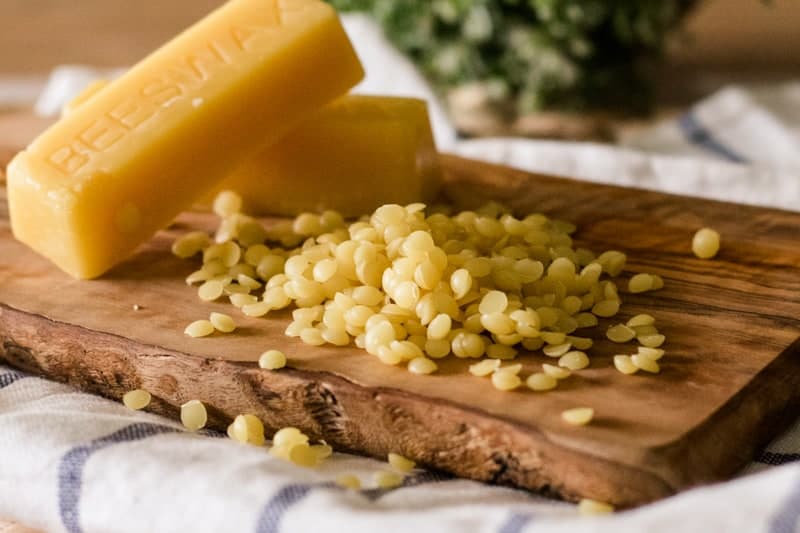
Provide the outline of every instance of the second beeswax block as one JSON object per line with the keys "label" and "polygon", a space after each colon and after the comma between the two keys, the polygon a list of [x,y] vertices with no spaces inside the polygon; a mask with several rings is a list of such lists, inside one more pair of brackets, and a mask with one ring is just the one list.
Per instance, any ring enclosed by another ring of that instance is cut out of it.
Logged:
{"label": "second beeswax block", "polygon": [[242,161],[275,141],[302,119],[346,91],[363,77],[363,71],[333,8],[318,0],[232,0],[69,113],[14,159],[8,170],[8,194],[14,235],[76,278],[92,278],[103,274],[209,190]]}
{"label": "second beeswax block", "polygon": [[406,204],[433,201],[441,183],[441,175],[426,103],[419,99],[377,96],[348,95],[335,101],[305,120],[279,141],[239,167],[218,189],[233,189],[244,197],[247,212],[258,214],[296,215],[304,211],[319,212],[326,209],[334,209],[349,217],[366,214],[386,203]]}

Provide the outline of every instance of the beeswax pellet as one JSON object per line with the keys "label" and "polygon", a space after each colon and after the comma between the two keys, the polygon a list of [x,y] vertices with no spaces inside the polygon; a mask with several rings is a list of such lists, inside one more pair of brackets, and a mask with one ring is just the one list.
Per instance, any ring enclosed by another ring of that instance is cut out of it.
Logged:
{"label": "beeswax pellet", "polygon": [[263,446],[265,442],[264,429],[263,424],[256,416],[249,414],[244,414],[236,417],[231,425],[231,437],[240,442],[251,444],[257,446]]}
{"label": "beeswax pellet", "polygon": [[287,358],[283,352],[276,350],[268,350],[259,356],[259,367],[263,369],[276,370],[285,367],[287,362]]}
{"label": "beeswax pellet", "polygon": [[359,490],[361,487],[361,483],[358,477],[354,475],[350,474],[343,474],[336,479],[336,484],[341,487],[346,489],[353,490]]}
{"label": "beeswax pellet", "polygon": [[123,397],[123,402],[125,406],[133,410],[141,410],[148,406],[151,400],[151,394],[147,391],[138,389],[127,392]]}
{"label": "beeswax pellet", "polygon": [[378,488],[383,489],[390,489],[398,487],[404,482],[404,476],[395,472],[385,471],[379,471],[374,476],[375,482]]}
{"label": "beeswax pellet", "polygon": [[578,408],[573,408],[562,412],[562,419],[566,422],[573,425],[585,425],[589,423],[594,416],[594,409],[586,407],[580,407]]}
{"label": "beeswax pellet", "polygon": [[615,508],[609,504],[589,499],[583,499],[579,502],[578,509],[580,515],[595,515],[613,513]]}
{"label": "beeswax pellet", "polygon": [[393,453],[388,453],[388,461],[391,466],[397,470],[401,472],[406,473],[412,471],[416,466],[415,462],[401,455]]}
{"label": "beeswax pellet", "polygon": [[198,400],[191,400],[181,406],[180,418],[184,426],[191,431],[196,431],[205,427],[207,420],[207,412],[204,404]]}

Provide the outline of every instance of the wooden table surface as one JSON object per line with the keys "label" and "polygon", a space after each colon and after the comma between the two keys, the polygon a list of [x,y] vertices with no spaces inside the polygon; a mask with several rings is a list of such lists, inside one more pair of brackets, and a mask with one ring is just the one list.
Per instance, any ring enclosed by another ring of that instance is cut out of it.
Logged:
{"label": "wooden table surface", "polygon": [[0,517],[0,533],[38,533],[37,530],[31,529],[18,523],[4,520]]}

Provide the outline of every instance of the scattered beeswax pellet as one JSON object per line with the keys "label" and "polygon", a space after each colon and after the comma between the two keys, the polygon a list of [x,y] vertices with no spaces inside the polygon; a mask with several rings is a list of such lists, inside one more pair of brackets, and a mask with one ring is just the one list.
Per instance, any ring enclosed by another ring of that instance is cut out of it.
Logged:
{"label": "scattered beeswax pellet", "polygon": [[234,321],[230,316],[221,313],[211,312],[209,320],[217,331],[224,333],[228,333],[232,332],[236,329],[236,325]]}
{"label": "scattered beeswax pellet", "polygon": [[664,335],[660,334],[652,334],[648,335],[641,335],[637,336],[637,339],[640,344],[646,347],[653,348],[658,348],[664,343],[666,339]]}
{"label": "scattered beeswax pellet", "polygon": [[198,289],[198,295],[201,300],[208,302],[214,301],[222,296],[224,291],[224,285],[219,280],[210,280],[203,283]]}
{"label": "scattered beeswax pellet", "polygon": [[288,427],[278,430],[273,436],[272,440],[274,446],[281,446],[299,443],[308,443],[309,438],[298,429],[293,427]]}
{"label": "scattered beeswax pellet", "polygon": [[229,241],[211,245],[203,251],[203,262],[206,264],[216,259],[220,261],[225,268],[230,268],[236,265],[241,258],[241,248],[234,242]]}
{"label": "scattered beeswax pellet", "polygon": [[188,233],[180,237],[174,242],[171,249],[173,254],[178,257],[185,259],[193,256],[201,252],[211,244],[210,238],[208,234],[204,232],[197,231]]}
{"label": "scattered beeswax pellet", "polygon": [[588,367],[590,363],[588,356],[583,351],[569,351],[561,357],[558,362],[559,366],[572,370],[579,370]]}
{"label": "scattered beeswax pellet", "polygon": [[638,349],[638,354],[642,356],[656,361],[660,359],[665,354],[665,350],[657,348],[652,348],[641,346]]}
{"label": "scattered beeswax pellet", "polygon": [[361,490],[361,483],[358,477],[354,475],[348,474],[344,474],[337,477],[336,481],[335,481],[337,485],[346,489],[353,490]]}
{"label": "scattered beeswax pellet", "polygon": [[516,356],[517,350],[511,346],[500,344],[492,344],[485,349],[487,356],[493,359],[505,360],[512,359]]}
{"label": "scattered beeswax pellet", "polygon": [[286,366],[287,359],[284,353],[278,350],[268,350],[259,356],[259,367],[263,369],[274,370],[280,369]]}
{"label": "scattered beeswax pellet", "polygon": [[645,325],[641,326],[637,326],[630,328],[635,331],[637,337],[644,336],[655,335],[659,334],[658,329],[653,325]]}
{"label": "scattered beeswax pellet", "polygon": [[492,383],[497,390],[508,391],[518,388],[522,382],[520,378],[514,373],[507,371],[502,370],[495,371],[492,375]]}
{"label": "scattered beeswax pellet", "polygon": [[558,344],[554,345],[549,345],[543,348],[543,353],[550,357],[560,357],[569,351],[572,347],[572,343],[567,342],[567,343]]}
{"label": "scattered beeswax pellet", "polygon": [[203,403],[198,400],[190,400],[181,406],[180,418],[183,425],[191,431],[196,431],[205,427],[207,420],[207,412]]}
{"label": "scattered beeswax pellet", "polygon": [[321,346],[326,342],[322,336],[322,331],[317,328],[304,328],[300,333],[300,337],[302,341],[306,344],[314,346]]}
{"label": "scattered beeswax pellet", "polygon": [[597,263],[601,265],[603,270],[613,277],[618,276],[623,270],[627,260],[626,254],[616,251],[608,251],[601,254],[597,259]]}
{"label": "scattered beeswax pellet", "polygon": [[388,461],[391,466],[397,470],[406,473],[412,471],[416,467],[416,463],[413,461],[404,457],[404,456],[394,453],[388,453]]}
{"label": "scattered beeswax pellet", "polygon": [[327,444],[310,446],[308,436],[303,433],[298,429],[293,427],[287,427],[276,432],[272,440],[274,445],[270,448],[269,453],[274,456],[293,463],[299,466],[310,468],[318,466],[321,461],[332,453],[332,449]]}
{"label": "scattered beeswax pellet", "polygon": [[452,320],[450,316],[445,314],[439,314],[428,324],[427,334],[428,338],[439,340],[445,338],[451,330]]}
{"label": "scattered beeswax pellet", "polygon": [[557,385],[557,379],[554,377],[546,373],[534,373],[529,376],[526,381],[528,388],[535,391],[546,391],[554,389]]}
{"label": "scattered beeswax pellet", "polygon": [[586,328],[595,326],[599,323],[597,317],[590,313],[583,312],[575,316],[579,328]]}
{"label": "scattered beeswax pellet", "polygon": [[375,482],[379,489],[392,489],[401,486],[404,480],[404,476],[395,472],[387,471],[379,471],[374,476]]}
{"label": "scattered beeswax pellet", "polygon": [[301,443],[290,446],[288,454],[289,461],[301,467],[312,468],[318,466],[320,459],[319,455],[314,451],[310,445]]}
{"label": "scattered beeswax pellet", "polygon": [[710,228],[702,228],[695,233],[692,242],[692,251],[698,258],[705,259],[713,258],[718,253],[720,246],[720,234],[716,231]]}
{"label": "scattered beeswax pellet", "polygon": [[147,391],[139,389],[127,392],[123,397],[123,404],[130,409],[135,410],[140,410],[146,408],[151,401],[151,394]]}
{"label": "scattered beeswax pellet", "polygon": [[270,313],[268,312],[275,308],[267,302],[262,301],[250,304],[246,304],[241,307],[242,312],[247,316],[252,317],[260,317]]}
{"label": "scattered beeswax pellet", "polygon": [[514,365],[509,365],[498,369],[498,372],[504,372],[516,375],[522,370],[522,364],[512,364]]}
{"label": "scattered beeswax pellet", "polygon": [[245,306],[256,304],[258,301],[257,297],[249,294],[231,294],[229,297],[231,304],[238,308],[242,308]]}
{"label": "scattered beeswax pellet", "polygon": [[629,355],[621,355],[614,355],[613,360],[614,365],[616,369],[620,372],[624,374],[630,375],[636,373],[639,369],[634,363]]}
{"label": "scattered beeswax pellet", "polygon": [[212,209],[214,213],[221,217],[229,217],[241,211],[243,203],[242,196],[232,191],[223,191],[217,194],[212,205]]}
{"label": "scattered beeswax pellet", "polygon": [[571,376],[571,371],[568,369],[545,363],[542,366],[544,373],[558,380],[566,379]]}
{"label": "scattered beeswax pellet", "polygon": [[631,328],[641,326],[650,326],[655,323],[655,319],[651,315],[647,314],[640,314],[633,317],[627,321],[626,325]]}
{"label": "scattered beeswax pellet", "polygon": [[233,439],[243,443],[250,444],[257,446],[261,446],[265,445],[264,427],[262,422],[256,416],[249,414],[244,414],[236,417],[231,425],[231,435]]}
{"label": "scattered beeswax pellet", "polygon": [[568,423],[574,425],[586,425],[594,418],[594,409],[586,407],[580,407],[578,408],[574,408],[563,411],[561,415],[563,420]]}
{"label": "scattered beeswax pellet", "polygon": [[625,343],[630,341],[636,337],[636,332],[631,328],[622,324],[619,324],[609,327],[606,334],[607,338],[613,342],[618,343]]}
{"label": "scattered beeswax pellet", "polygon": [[614,507],[609,504],[589,499],[582,499],[578,505],[579,514],[584,515],[589,515],[608,514],[614,512]]}
{"label": "scattered beeswax pellet", "polygon": [[563,332],[553,332],[545,331],[540,334],[541,339],[550,345],[559,345],[564,343],[566,339],[566,334]]}
{"label": "scattered beeswax pellet", "polygon": [[593,340],[589,338],[577,337],[572,336],[568,336],[569,341],[576,350],[584,351],[590,349],[593,345]]}
{"label": "scattered beeswax pellet", "polygon": [[408,362],[408,370],[412,373],[422,375],[431,374],[435,372],[438,368],[437,364],[431,359],[424,357],[417,357]]}
{"label": "scattered beeswax pellet", "polygon": [[598,316],[607,318],[616,315],[619,310],[620,306],[619,300],[604,300],[592,306],[592,313]]}
{"label": "scattered beeswax pellet", "polygon": [[191,323],[185,328],[184,333],[189,336],[195,338],[204,337],[212,334],[215,330],[214,325],[208,320],[198,320]]}
{"label": "scattered beeswax pellet", "polygon": [[650,358],[639,354],[635,354],[631,356],[631,360],[636,367],[647,372],[652,373],[660,373],[660,367],[656,360]]}
{"label": "scattered beeswax pellet", "polygon": [[502,313],[506,308],[508,304],[508,299],[506,294],[501,291],[495,290],[493,291],[489,291],[482,299],[479,306],[479,312],[484,315],[487,315],[495,313]]}
{"label": "scattered beeswax pellet", "polygon": [[387,203],[407,203],[433,200],[439,188],[440,174],[426,103],[417,99],[375,96],[348,95],[330,104],[293,129],[283,139],[237,169],[220,187],[238,191],[245,200],[247,212],[262,214],[297,215],[305,211],[316,212],[331,208],[347,216],[364,215]]}
{"label": "scattered beeswax pellet", "polygon": [[318,0],[266,3],[259,0],[232,0],[176,38],[63,117],[13,160],[6,176],[10,216],[15,236],[76,278],[95,278],[122,260],[248,158],[275,141],[303,119],[349,89],[363,77],[363,70],[332,7]]}
{"label": "scattered beeswax pellet", "polygon": [[629,280],[628,289],[631,293],[640,293],[648,291],[654,288],[655,281],[652,275],[644,273],[640,273],[635,275]]}
{"label": "scattered beeswax pellet", "polygon": [[469,367],[469,372],[473,375],[480,377],[487,376],[491,374],[497,370],[500,366],[501,362],[499,359],[487,359],[474,364]]}

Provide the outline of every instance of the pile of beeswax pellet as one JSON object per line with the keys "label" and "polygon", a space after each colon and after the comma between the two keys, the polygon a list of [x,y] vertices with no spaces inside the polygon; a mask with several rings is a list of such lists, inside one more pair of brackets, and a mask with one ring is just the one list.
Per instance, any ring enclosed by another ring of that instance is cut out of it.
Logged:
{"label": "pile of beeswax pellet", "polygon": [[[198,297],[206,302],[225,298],[248,317],[263,317],[274,311],[295,306],[285,334],[310,345],[358,346],[387,365],[403,365],[414,374],[435,374],[438,360],[450,356],[481,361],[469,367],[474,375],[488,376],[497,390],[511,391],[523,385],[540,393],[554,388],[573,371],[588,367],[593,340],[579,332],[619,313],[622,301],[615,279],[624,270],[626,255],[612,250],[596,255],[588,249],[575,247],[571,236],[576,226],[538,214],[517,217],[495,202],[478,209],[451,214],[445,208],[427,211],[424,204],[382,206],[371,215],[349,224],[337,212],[306,213],[266,228],[259,221],[240,212],[242,201],[234,192],[222,192],[213,205],[221,222],[213,240],[203,232],[189,232],[174,243],[173,252],[184,259],[202,253],[203,267],[189,275],[186,283],[198,285]],[[640,370],[659,371],[652,351],[665,341],[649,315],[640,315],[625,324],[610,326],[607,335],[613,342],[639,341],[641,352],[614,358],[615,367],[627,375]],[[520,351],[540,352],[555,362],[528,376],[520,376],[521,365],[500,366],[500,361],[514,360]],[[627,290],[633,294],[663,287],[661,276],[641,273],[630,278]],[[187,334],[200,336],[221,329],[201,321],[187,327]],[[266,368],[283,365],[264,361]]]}

